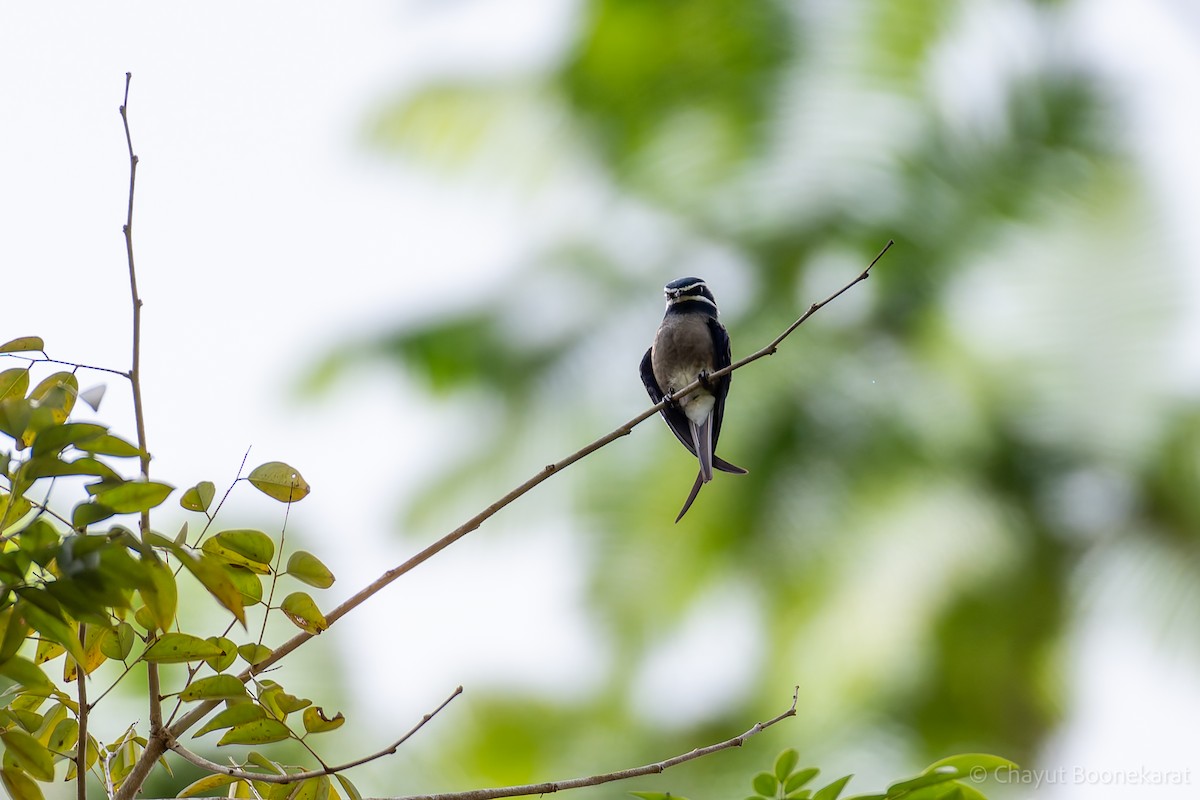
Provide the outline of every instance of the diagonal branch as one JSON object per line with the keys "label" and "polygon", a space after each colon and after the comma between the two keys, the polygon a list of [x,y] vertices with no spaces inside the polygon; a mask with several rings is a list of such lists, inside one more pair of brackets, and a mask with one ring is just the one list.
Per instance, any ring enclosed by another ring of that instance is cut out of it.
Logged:
{"label": "diagonal branch", "polygon": [[789,708],[767,721],[757,723],[742,734],[718,743],[703,747],[657,762],[614,772],[560,781],[429,795],[421,795],[399,798],[395,800],[494,800],[501,798],[548,794],[554,792],[586,787],[648,775],[661,773],[670,768],[723,750],[742,746],[746,740],[785,719],[796,715],[799,689],[797,685]]}
{"label": "diagonal branch", "polygon": [[[631,433],[633,428],[657,413],[667,404],[663,401],[645,410],[624,424],[557,462],[543,467],[540,471],[455,529],[431,544],[401,564],[389,570],[327,614],[326,618],[330,626],[394,581],[478,528],[487,520],[553,475],[618,439]],[[891,239],[863,271],[837,291],[822,301],[815,303],[768,345],[731,365],[710,375],[709,379],[720,377],[775,352],[782,341],[817,312],[857,284],[867,279],[871,270],[894,243]],[[243,671],[238,677],[245,682],[253,675],[273,665],[307,642],[314,635],[302,632],[275,648],[269,657],[254,667]],[[218,705],[214,700],[199,705],[172,725],[169,733],[177,737],[196,724]],[[701,385],[698,380],[674,393],[675,400],[694,391]]]}

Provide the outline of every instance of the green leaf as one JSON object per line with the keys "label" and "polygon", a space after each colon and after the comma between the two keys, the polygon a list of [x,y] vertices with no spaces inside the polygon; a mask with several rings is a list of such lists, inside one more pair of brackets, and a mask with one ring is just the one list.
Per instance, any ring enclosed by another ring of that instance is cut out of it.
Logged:
{"label": "green leaf", "polygon": [[0,372],[0,399],[15,398],[23,398],[29,386],[29,373],[27,369],[21,368],[13,368]]}
{"label": "green leaf", "polygon": [[29,400],[37,402],[37,407],[51,409],[53,421],[58,424],[64,423],[74,406],[78,393],[79,388],[77,379],[71,372],[56,372],[43,380],[29,393]]}
{"label": "green leaf", "polygon": [[203,553],[199,558],[193,556],[181,547],[174,553],[180,561],[218,601],[221,605],[231,612],[242,625],[246,624],[243,599],[242,594],[234,583],[220,560]]}
{"label": "green leaf", "polygon": [[14,655],[0,665],[0,674],[18,684],[28,691],[35,693],[47,693],[55,688],[53,683],[39,666],[23,656]]}
{"label": "green leaf", "polygon": [[117,512],[109,507],[96,503],[83,502],[75,506],[72,513],[72,526],[77,529],[81,529],[114,516]]}
{"label": "green leaf", "polygon": [[177,606],[178,592],[173,571],[164,563],[155,558],[144,558],[143,562],[150,579],[149,584],[141,588],[139,592],[154,621],[157,630],[168,631],[173,625]]}
{"label": "green leaf", "polygon": [[300,550],[293,553],[289,558],[286,572],[306,584],[321,589],[329,588],[335,581],[333,573],[315,556],[308,552]]}
{"label": "green leaf", "polygon": [[53,477],[73,475],[94,475],[108,481],[122,481],[121,476],[105,464],[89,456],[80,457],[71,461],[65,461],[52,456],[34,458],[22,465],[18,475],[23,479],[32,480],[43,477]]}
{"label": "green leaf", "polygon": [[642,800],[687,800],[669,793],[657,792],[631,791],[629,794]]}
{"label": "green leaf", "polygon": [[221,738],[218,742],[218,746],[234,744],[265,744],[281,741],[290,738],[290,731],[285,724],[275,719],[264,718],[232,727]]}
{"label": "green leaf", "polygon": [[328,800],[331,792],[331,781],[328,775],[317,776],[303,780],[286,795],[287,800]]}
{"label": "green leaf", "polygon": [[144,454],[137,446],[112,434],[106,434],[95,438],[88,440],[77,445],[78,449],[91,453],[123,458],[128,457],[139,457]]}
{"label": "green leaf", "polygon": [[297,502],[309,494],[310,487],[297,470],[284,462],[268,462],[254,469],[248,477],[249,482],[266,495],[282,502]]}
{"label": "green leaf", "polygon": [[334,730],[342,726],[345,721],[344,715],[340,712],[331,718],[326,715],[322,707],[311,706],[304,709],[302,720],[306,731],[310,733],[320,733]]}
{"label": "green leaf", "polygon": [[956,755],[944,758],[929,765],[921,774],[927,774],[946,767],[954,768],[962,775],[970,775],[975,770],[982,770],[990,773],[997,770],[1014,770],[1019,768],[1017,764],[1007,759],[995,755],[980,753],[969,753]]}
{"label": "green leaf", "polygon": [[41,337],[35,336],[26,336],[12,339],[0,346],[0,353],[29,352],[35,352],[44,351],[44,341]]}
{"label": "green leaf", "polygon": [[77,719],[69,718],[58,721],[50,732],[46,744],[52,752],[65,753],[74,748],[78,741],[79,725]]}
{"label": "green leaf", "polygon": [[320,611],[315,602],[306,592],[293,592],[286,597],[280,607],[285,616],[298,627],[310,634],[318,634],[328,628],[328,622]]}
{"label": "green leaf", "polygon": [[242,596],[243,605],[252,606],[262,601],[263,593],[262,578],[251,570],[233,565],[226,565],[226,573]]}
{"label": "green leaf", "polygon": [[[0,520],[5,520],[6,524],[10,526],[22,519],[32,509],[32,504],[22,495],[17,495],[14,502],[12,494],[0,490]],[[1,468],[0,473],[5,472]]]}
{"label": "green leaf", "polygon": [[52,456],[69,446],[77,446],[104,435],[108,432],[105,426],[92,423],[68,423],[49,428],[39,433],[33,444],[32,453],[33,457],[48,455]]}
{"label": "green leaf", "polygon": [[23,772],[19,769],[14,767],[6,767],[0,771],[0,781],[7,791],[12,800],[45,800],[39,787]]}
{"label": "green leaf", "polygon": [[96,494],[95,498],[97,502],[119,513],[138,513],[149,510],[161,504],[175,488],[167,484],[151,481],[128,481]]}
{"label": "green leaf", "polygon": [[193,739],[209,732],[244,724],[266,718],[266,711],[260,706],[251,702],[245,702],[232,705],[215,715],[210,721],[194,734]]}
{"label": "green leaf", "polygon": [[267,659],[273,652],[270,648],[260,644],[245,644],[238,647],[238,654],[252,666],[256,665]]}
{"label": "green leaf", "polygon": [[205,659],[208,666],[218,673],[222,672],[232,665],[237,657],[237,647],[236,643],[229,639],[224,637],[208,637],[207,640],[216,644],[222,649],[222,655],[211,659]]}
{"label": "green leaf", "polygon": [[239,778],[232,776],[220,774],[210,774],[190,784],[178,793],[177,797],[182,798],[205,795],[215,789],[237,782]]}
{"label": "green leaf", "polygon": [[221,700],[238,699],[248,696],[244,685],[236,676],[222,674],[202,678],[194,681],[179,694],[180,699],[186,702],[190,702],[198,700]]}
{"label": "green leaf", "polygon": [[39,590],[17,590],[21,597],[17,604],[17,610],[31,627],[44,637],[64,647],[78,663],[83,663],[85,659],[84,651],[76,633],[60,616],[34,604],[33,599],[41,596],[34,593]]}
{"label": "green leaf", "polygon": [[848,775],[833,782],[819,790],[813,795],[812,800],[837,800],[842,791],[852,776]]}
{"label": "green leaf", "polygon": [[781,752],[777,758],[774,765],[774,774],[776,778],[781,784],[785,782],[792,773],[799,761],[799,753],[794,749],[790,748]]}
{"label": "green leaf", "polygon": [[11,755],[19,767],[38,780],[45,782],[52,781],[54,777],[53,757],[50,751],[40,742],[27,732],[16,728],[12,728],[0,734],[0,740],[5,746],[6,755]]}
{"label": "green leaf", "polygon": [[796,790],[801,788],[817,776],[820,771],[816,768],[805,768],[790,775],[784,783],[784,792],[789,795]]}
{"label": "green leaf", "polygon": [[[363,800],[362,795],[354,784],[343,773],[336,773],[334,777],[338,780],[347,796],[348,800]],[[676,798],[676,800],[686,800],[686,798]]]}
{"label": "green leaf", "polygon": [[30,628],[20,615],[14,613],[14,605],[0,610],[0,660],[0,665],[15,655],[25,641]]}
{"label": "green leaf", "polygon": [[222,652],[220,646],[207,640],[186,633],[173,632],[165,634],[153,642],[142,655],[143,659],[155,663],[181,663],[198,661],[219,656]]}
{"label": "green leaf", "polygon": [[183,508],[191,511],[206,512],[209,508],[215,496],[215,485],[209,481],[202,481],[186,491],[179,502]]}
{"label": "green leaf", "polygon": [[113,628],[113,634],[102,641],[100,647],[103,654],[110,659],[124,661],[132,650],[135,636],[132,626],[127,622],[121,621]]}
{"label": "green leaf", "polygon": [[772,773],[764,772],[759,772],[752,780],[752,788],[759,794],[765,797],[771,797],[775,795],[778,789],[779,782]]}
{"label": "green leaf", "polygon": [[209,541],[215,541],[225,550],[239,555],[252,562],[269,564],[275,555],[275,546],[273,540],[266,534],[261,531],[245,529],[223,531],[217,534]]}

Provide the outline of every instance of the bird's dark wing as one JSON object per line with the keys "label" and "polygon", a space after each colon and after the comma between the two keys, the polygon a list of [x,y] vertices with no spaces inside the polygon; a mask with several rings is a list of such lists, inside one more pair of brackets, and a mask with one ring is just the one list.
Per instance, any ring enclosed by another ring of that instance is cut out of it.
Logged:
{"label": "bird's dark wing", "polygon": [[[678,405],[670,404],[661,409],[661,413],[667,424],[674,434],[693,456],[695,456],[695,446],[692,440],[689,421],[686,416]],[[640,367],[642,381],[653,403],[657,404],[662,401],[665,396],[652,371],[652,348],[647,350]]]}
{"label": "bird's dark wing", "polygon": [[[713,421],[712,440],[714,452],[713,467],[729,473],[744,474],[748,471],[714,455],[722,425],[726,399],[729,389],[731,376],[727,376],[713,382],[715,401],[713,412]],[[708,323],[714,346],[714,372],[732,364],[730,339],[724,326],[714,317],[710,317]]]}
{"label": "bird's dark wing", "polygon": [[[681,409],[675,405],[668,405],[660,411],[668,426],[677,438],[692,455],[696,457],[695,446],[692,440],[689,421]],[[647,350],[640,364],[640,373],[642,381],[653,403],[661,403],[665,395],[652,372],[652,348]],[[725,396],[728,390],[728,377],[716,383],[724,388],[717,391],[717,402],[714,408],[714,450],[716,442],[716,436],[719,431],[720,417],[723,413]],[[732,464],[714,454],[713,461],[714,468],[728,473],[745,474],[747,470]],[[721,360],[720,352],[724,352],[724,365],[730,364],[729,339],[723,328],[717,323],[723,335],[716,360]]]}

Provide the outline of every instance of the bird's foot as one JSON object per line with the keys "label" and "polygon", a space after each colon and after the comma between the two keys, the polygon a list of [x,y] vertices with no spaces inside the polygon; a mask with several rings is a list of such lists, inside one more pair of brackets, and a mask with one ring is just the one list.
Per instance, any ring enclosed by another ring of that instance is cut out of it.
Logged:
{"label": "bird's foot", "polygon": [[698,375],[697,379],[701,387],[708,391],[712,391],[712,385],[709,379],[709,370],[701,370]]}
{"label": "bird's foot", "polygon": [[662,401],[666,407],[677,407],[678,403],[674,396],[674,392],[668,391],[662,395]]}

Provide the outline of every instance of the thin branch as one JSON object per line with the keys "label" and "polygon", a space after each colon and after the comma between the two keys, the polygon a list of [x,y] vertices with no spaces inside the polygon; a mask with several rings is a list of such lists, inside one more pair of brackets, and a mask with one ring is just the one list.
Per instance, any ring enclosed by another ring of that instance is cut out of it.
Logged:
{"label": "thin branch", "polygon": [[294,783],[308,779],[343,772],[397,752],[398,748],[419,731],[463,692],[463,686],[458,686],[440,705],[431,712],[424,715],[420,721],[400,738],[380,751],[344,764],[305,772],[277,775],[247,771],[213,762],[189,750],[172,738],[169,742],[168,747],[189,762],[211,772],[230,776],[241,779],[276,784]]}
{"label": "thin branch", "polygon": [[623,770],[591,776],[551,782],[428,795],[417,795],[398,798],[394,800],[485,800],[532,795],[539,795],[603,784],[641,776],[661,773],[670,768],[723,750],[742,746],[746,740],[785,719],[796,715],[796,708],[798,700],[798,687],[796,687],[790,707],[776,716],[764,722],[757,723],[742,734],[718,743],[700,748],[657,762]]}
{"label": "thin branch", "polygon": [[[428,546],[398,566],[388,571],[327,614],[326,619],[330,626],[394,581],[478,528],[487,520],[553,475],[616,440],[631,433],[633,428],[660,411],[668,402],[664,400],[644,411],[624,424],[559,461],[546,466],[533,476],[460,526]],[[859,283],[867,279],[871,271],[894,242],[890,240],[860,274],[826,299],[811,306],[768,345],[726,368],[712,373],[709,378],[718,378],[775,352],[784,339],[819,310]],[[311,639],[314,634],[301,632],[279,646],[263,661],[239,674],[239,679],[246,682],[255,674],[272,666]],[[198,705],[171,726],[171,736],[178,737],[205,717],[219,703],[207,701]],[[673,397],[677,399],[694,391],[702,384],[697,380],[676,392]]]}
{"label": "thin branch", "polygon": [[[123,102],[119,108],[127,143],[130,165],[130,175],[126,221],[123,227],[127,258],[132,307],[132,344],[131,367],[127,375],[132,391],[142,478],[149,479],[150,457],[147,442],[144,411],[140,382],[141,318],[142,301],[137,286],[133,241],[133,217],[138,157],[134,152],[127,111],[131,74],[127,71]],[[150,741],[160,742],[163,725],[159,671],[155,663],[147,663]],[[120,794],[125,796],[138,790],[154,765],[154,760],[139,759],[123,782]],[[143,511],[140,520],[140,530],[143,536],[150,530],[149,511]]]}
{"label": "thin branch", "polygon": [[[87,800],[86,784],[87,766],[88,725],[90,713],[87,696],[87,679],[86,666],[82,664],[76,664],[77,699],[79,709],[77,722],[78,726],[78,739],[76,749],[75,760],[77,783],[76,792],[77,800]],[[86,648],[86,625],[81,623],[79,627],[78,637],[81,648]]]}

